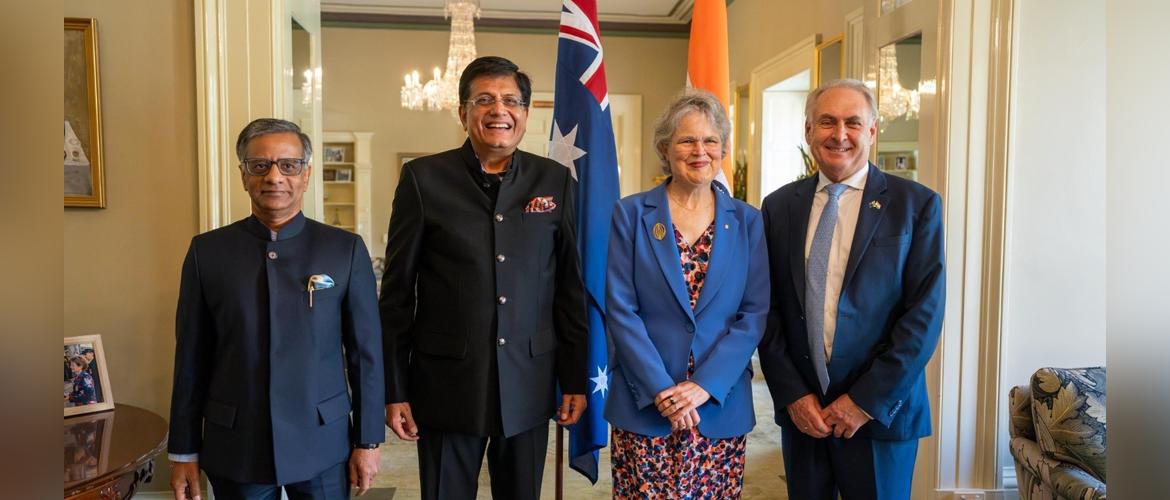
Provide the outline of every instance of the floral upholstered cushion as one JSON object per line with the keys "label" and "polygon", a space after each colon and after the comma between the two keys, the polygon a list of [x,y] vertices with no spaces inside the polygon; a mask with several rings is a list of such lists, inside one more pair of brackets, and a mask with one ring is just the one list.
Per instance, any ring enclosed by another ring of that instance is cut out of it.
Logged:
{"label": "floral upholstered cushion", "polygon": [[1010,426],[1009,434],[1012,438],[1019,437],[1023,437],[1033,441],[1036,439],[1032,413],[1032,402],[1030,386],[1024,385],[1014,387],[1010,390],[1009,395]]}
{"label": "floral upholstered cushion", "polygon": [[1042,368],[1033,375],[1031,383],[1032,409],[1036,432],[1036,442],[1046,458],[1074,464],[1102,482],[1106,482],[1106,369],[1102,367],[1072,369]]}
{"label": "floral upholstered cushion", "polygon": [[1075,465],[1064,463],[1046,456],[1039,448],[1035,442],[1025,437],[1016,437],[1011,440],[1010,451],[1014,459],[1017,471],[1017,483],[1021,500],[1106,500],[1106,485]]}

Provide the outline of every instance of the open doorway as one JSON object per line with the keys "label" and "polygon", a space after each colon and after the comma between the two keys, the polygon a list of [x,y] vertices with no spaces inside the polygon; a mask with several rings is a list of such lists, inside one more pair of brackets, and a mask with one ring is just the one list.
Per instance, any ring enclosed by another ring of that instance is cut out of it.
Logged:
{"label": "open doorway", "polygon": [[759,197],[763,198],[778,188],[795,180],[805,173],[805,168],[800,149],[804,144],[804,103],[810,89],[811,70],[806,69],[765,89],[762,94],[761,162]]}

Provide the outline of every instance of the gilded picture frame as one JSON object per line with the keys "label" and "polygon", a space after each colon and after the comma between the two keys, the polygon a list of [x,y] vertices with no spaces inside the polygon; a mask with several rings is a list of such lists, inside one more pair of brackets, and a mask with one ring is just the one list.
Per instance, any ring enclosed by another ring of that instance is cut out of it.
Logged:
{"label": "gilded picture frame", "polygon": [[102,138],[100,85],[96,20],[83,18],[64,18],[64,207],[106,208]]}

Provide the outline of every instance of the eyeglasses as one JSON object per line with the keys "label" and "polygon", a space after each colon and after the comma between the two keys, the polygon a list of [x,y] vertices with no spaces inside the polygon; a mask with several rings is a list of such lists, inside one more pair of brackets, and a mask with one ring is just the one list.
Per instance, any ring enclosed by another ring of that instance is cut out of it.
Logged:
{"label": "eyeglasses", "polygon": [[300,158],[285,158],[276,160],[272,160],[260,158],[250,158],[243,160],[242,165],[245,171],[251,175],[263,176],[268,175],[273,165],[276,165],[281,174],[288,176],[293,176],[301,174],[309,162]]}
{"label": "eyeglasses", "polygon": [[526,105],[523,101],[513,96],[505,96],[498,101],[494,96],[484,95],[471,100],[465,101],[478,108],[483,109],[489,109],[495,106],[497,102],[501,102],[506,109],[515,111]]}
{"label": "eyeglasses", "polygon": [[[715,139],[707,139],[703,141],[703,147],[708,155],[713,157],[721,155],[722,151],[722,141]],[[676,142],[675,145],[681,152],[692,153],[699,147],[698,140],[691,138],[685,138]]]}

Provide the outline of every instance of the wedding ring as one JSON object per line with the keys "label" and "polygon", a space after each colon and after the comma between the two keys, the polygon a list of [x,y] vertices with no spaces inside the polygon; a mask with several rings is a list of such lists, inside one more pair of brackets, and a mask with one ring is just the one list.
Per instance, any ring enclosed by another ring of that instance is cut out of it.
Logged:
{"label": "wedding ring", "polygon": [[676,404],[675,399],[674,401],[673,397],[669,397],[670,404],[671,406],[675,406]]}

